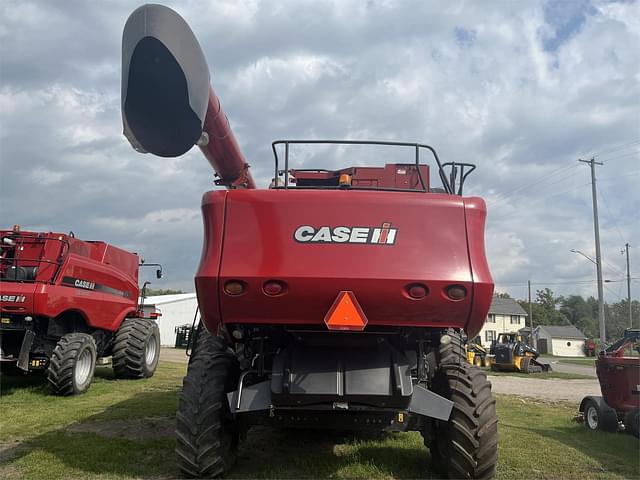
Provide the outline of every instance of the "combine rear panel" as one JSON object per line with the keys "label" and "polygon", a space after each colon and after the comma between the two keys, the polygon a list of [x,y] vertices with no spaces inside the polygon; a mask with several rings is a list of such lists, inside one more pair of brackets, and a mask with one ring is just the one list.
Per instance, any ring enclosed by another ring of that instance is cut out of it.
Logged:
{"label": "combine rear panel", "polygon": [[[353,291],[371,326],[405,326],[466,328],[470,336],[476,335],[484,322],[493,285],[482,250],[475,251],[473,264],[470,258],[469,235],[472,245],[482,246],[485,209],[482,199],[420,192],[270,190],[236,190],[229,192],[209,192],[204,196],[205,248],[196,280],[200,303],[209,331],[217,331],[218,323],[322,325],[325,316],[340,291]],[[228,282],[241,282],[245,287],[240,295],[226,294],[224,287]],[[466,293],[465,298],[453,300],[447,296],[447,288],[461,286]],[[274,281],[283,284],[282,292],[269,296],[264,285]],[[425,286],[426,296],[414,299],[409,292],[416,285]]]}

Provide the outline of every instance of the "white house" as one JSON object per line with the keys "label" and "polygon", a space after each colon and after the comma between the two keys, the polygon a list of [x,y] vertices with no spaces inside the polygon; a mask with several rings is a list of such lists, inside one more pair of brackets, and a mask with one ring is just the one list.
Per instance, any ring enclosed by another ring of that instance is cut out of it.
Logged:
{"label": "white house", "polygon": [[584,344],[586,337],[582,332],[573,325],[567,326],[539,326],[534,329],[533,335],[537,343],[537,347],[540,353],[546,353],[557,356],[571,356],[578,357],[585,356],[584,351]]}
{"label": "white house", "polygon": [[498,334],[504,333],[516,332],[526,327],[527,314],[514,298],[501,298],[494,296],[492,302],[486,321],[479,335],[481,339],[482,345],[489,346],[493,340],[497,338]]}
{"label": "white house", "polygon": [[197,308],[197,299],[195,293],[187,293],[181,294],[151,296],[144,298],[144,307],[145,311],[151,311],[155,306],[155,311],[161,313],[157,320],[160,332],[160,341],[162,346],[175,346],[176,336],[175,328],[186,324],[191,325]]}

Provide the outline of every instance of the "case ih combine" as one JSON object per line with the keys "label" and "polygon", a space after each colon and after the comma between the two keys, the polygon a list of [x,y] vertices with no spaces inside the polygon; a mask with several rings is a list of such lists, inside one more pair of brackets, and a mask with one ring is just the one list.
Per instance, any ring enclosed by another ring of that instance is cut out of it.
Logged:
{"label": "case ih combine", "polygon": [[69,234],[20,231],[17,225],[11,230],[0,230],[0,360],[5,374],[45,371],[53,394],[68,395],[82,393],[88,389],[92,381],[97,358],[111,356],[114,372],[118,378],[142,378],[152,376],[157,366],[160,345],[158,327],[152,319],[143,318],[137,304],[139,257],[107,243],[95,241],[82,241]]}
{"label": "case ih combine", "polygon": [[[177,412],[177,463],[184,476],[220,476],[232,467],[238,443],[251,425],[260,424],[290,427],[421,431],[437,470],[454,478],[481,478],[493,476],[497,457],[497,418],[490,384],[481,370],[467,363],[459,332],[475,337],[484,323],[494,289],[484,253],[485,204],[481,198],[462,196],[462,184],[474,166],[463,164],[441,164],[433,147],[411,143],[336,141],[274,141],[275,167],[271,189],[257,189],[210,82],[209,71],[199,44],[186,22],[175,12],[159,5],[146,5],[132,12],[123,34],[122,109],[125,136],[136,150],[164,157],[180,156],[197,144],[217,174],[216,184],[228,188],[205,192],[202,203],[205,236],[201,260],[195,280],[203,322],[198,329]],[[416,159],[408,164],[388,163],[383,167],[347,167],[335,170],[290,169],[290,150],[302,143],[396,145],[395,157],[407,148]],[[427,152],[432,156],[442,188],[431,188],[432,170],[420,162]]]}

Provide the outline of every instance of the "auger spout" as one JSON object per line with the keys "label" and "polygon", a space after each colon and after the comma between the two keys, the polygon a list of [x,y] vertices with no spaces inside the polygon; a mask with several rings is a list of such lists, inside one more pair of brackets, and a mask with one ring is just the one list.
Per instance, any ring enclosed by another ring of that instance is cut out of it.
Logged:
{"label": "auger spout", "polygon": [[184,154],[197,144],[218,176],[217,184],[232,188],[256,188],[249,170],[249,166],[241,151],[217,96],[210,84],[210,74],[203,52],[194,34],[183,18],[170,8],[153,4],[148,4],[140,7],[131,14],[124,27],[122,43],[122,88],[121,97],[124,134],[135,149],[143,153],[150,153],[163,157],[176,157]]}

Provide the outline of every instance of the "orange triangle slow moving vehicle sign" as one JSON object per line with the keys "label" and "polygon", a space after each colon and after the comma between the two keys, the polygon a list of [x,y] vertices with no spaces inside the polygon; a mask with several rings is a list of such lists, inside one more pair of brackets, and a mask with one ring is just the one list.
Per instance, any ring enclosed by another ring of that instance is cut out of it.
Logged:
{"label": "orange triangle slow moving vehicle sign", "polygon": [[355,330],[362,331],[365,327],[368,321],[365,315],[357,301],[352,291],[341,291],[338,295],[332,306],[329,310],[324,320],[328,328],[332,330]]}

